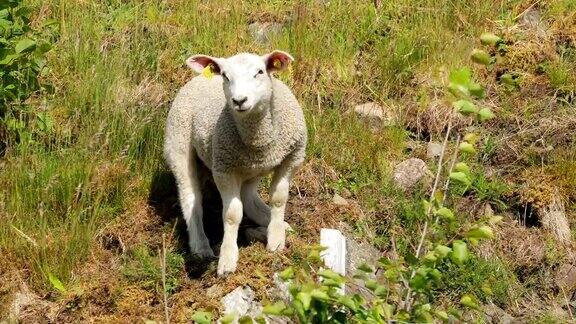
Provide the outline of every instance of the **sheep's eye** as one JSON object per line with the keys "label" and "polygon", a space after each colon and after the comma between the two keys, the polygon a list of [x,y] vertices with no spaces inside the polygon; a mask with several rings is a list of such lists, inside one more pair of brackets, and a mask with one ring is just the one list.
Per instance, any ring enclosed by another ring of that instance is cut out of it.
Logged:
{"label": "sheep's eye", "polygon": [[253,77],[258,77],[256,76],[260,75],[264,73],[263,70],[258,70],[257,74]]}
{"label": "sheep's eye", "polygon": [[227,82],[229,80],[226,74],[225,73],[221,73],[221,75]]}

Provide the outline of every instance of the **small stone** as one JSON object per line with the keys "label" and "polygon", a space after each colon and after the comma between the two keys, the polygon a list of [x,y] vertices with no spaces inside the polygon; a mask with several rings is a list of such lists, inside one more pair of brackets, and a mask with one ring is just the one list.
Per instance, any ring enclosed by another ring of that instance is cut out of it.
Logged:
{"label": "small stone", "polygon": [[335,193],[332,200],[335,205],[343,206],[347,206],[348,205],[348,201],[344,198],[343,197],[336,193]]}
{"label": "small stone", "polygon": [[358,105],[354,108],[354,112],[355,112],[357,116],[367,121],[370,126],[374,129],[381,129],[385,116],[384,111],[381,106],[376,103],[372,102],[368,102],[363,104]]}
{"label": "small stone", "polygon": [[484,215],[482,216],[490,217],[494,216],[494,212],[492,207],[490,203],[485,203],[484,208]]}
{"label": "small stone", "polygon": [[223,290],[222,287],[217,284],[215,284],[207,289],[206,292],[206,296],[210,298],[215,298],[222,295]]}
{"label": "small stone", "polygon": [[344,188],[341,191],[341,195],[342,197],[348,199],[346,198],[350,198],[352,197],[352,193],[348,189]]}
{"label": "small stone", "polygon": [[[357,293],[369,300],[374,297],[372,294],[368,293],[362,280],[351,278],[357,270],[359,266],[365,263],[374,269],[377,265],[377,261],[384,255],[377,249],[371,245],[363,242],[359,243],[352,239],[348,238],[346,240],[347,249],[346,270],[350,284],[349,282],[346,287],[347,294],[352,295]],[[376,275],[370,275],[370,279],[374,279]]]}
{"label": "small stone", "polygon": [[274,22],[254,22],[248,26],[248,30],[256,42],[261,44],[265,44],[269,42],[272,37],[277,34],[282,30],[283,26],[282,24]]}
{"label": "small stone", "polygon": [[424,161],[420,159],[416,158],[411,158],[402,162],[395,167],[393,177],[394,182],[397,186],[406,191],[411,189],[430,173]]}
{"label": "small stone", "polygon": [[224,314],[236,313],[238,319],[243,316],[249,316],[254,317],[258,316],[261,312],[262,308],[261,304],[255,300],[255,294],[253,290],[248,286],[241,286],[232,291],[222,298],[221,303],[223,307]]}
{"label": "small stone", "polygon": [[510,324],[515,322],[515,318],[499,307],[492,303],[484,306],[483,308],[487,323]]}
{"label": "small stone", "polygon": [[555,189],[555,193],[550,204],[542,208],[538,209],[537,213],[539,217],[543,227],[551,231],[558,241],[567,244],[571,242],[571,232],[570,225],[566,216],[566,213],[564,205],[558,189]]}
{"label": "small stone", "polygon": [[430,159],[436,158],[440,156],[442,154],[442,150],[443,146],[442,143],[434,142],[429,142],[427,148],[427,157]]}
{"label": "small stone", "polygon": [[562,289],[568,294],[576,290],[576,266],[572,264],[565,264],[560,266],[557,272],[555,277],[555,281],[557,286]]}
{"label": "small stone", "polygon": [[288,282],[284,282],[280,277],[278,273],[274,273],[273,278],[274,287],[271,293],[272,296],[280,299],[286,302],[290,302],[292,298],[288,288]]}
{"label": "small stone", "polygon": [[521,15],[520,20],[520,26],[527,30],[532,31],[539,37],[545,37],[547,33],[548,26],[546,24],[543,20],[541,16],[540,10],[535,8],[531,8],[526,11]]}

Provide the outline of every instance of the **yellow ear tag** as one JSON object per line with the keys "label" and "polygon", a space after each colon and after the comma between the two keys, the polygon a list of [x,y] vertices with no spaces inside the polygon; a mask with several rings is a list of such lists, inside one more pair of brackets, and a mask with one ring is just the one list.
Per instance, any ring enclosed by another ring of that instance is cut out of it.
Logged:
{"label": "yellow ear tag", "polygon": [[208,79],[210,79],[214,76],[213,69],[213,64],[209,64],[203,69],[202,74],[202,75]]}
{"label": "yellow ear tag", "polygon": [[280,69],[282,65],[282,64],[280,60],[281,59],[275,59],[273,63],[273,65],[276,69]]}

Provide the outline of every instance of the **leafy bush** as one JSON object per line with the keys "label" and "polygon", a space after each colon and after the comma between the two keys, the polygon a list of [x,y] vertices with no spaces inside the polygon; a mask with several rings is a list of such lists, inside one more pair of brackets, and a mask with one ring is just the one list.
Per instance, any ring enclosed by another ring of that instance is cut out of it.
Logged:
{"label": "leafy bush", "polygon": [[51,42],[54,41],[56,22],[52,20],[46,22],[36,30],[32,28],[30,18],[30,10],[22,0],[5,0],[0,3],[0,142],[6,141],[7,132],[16,134],[20,138],[27,136],[25,130],[31,120],[36,116],[38,129],[47,130],[52,129],[52,123],[47,114],[36,114],[30,117],[30,110],[24,103],[32,94],[44,88],[39,81],[39,76],[47,64],[43,55],[52,48]]}

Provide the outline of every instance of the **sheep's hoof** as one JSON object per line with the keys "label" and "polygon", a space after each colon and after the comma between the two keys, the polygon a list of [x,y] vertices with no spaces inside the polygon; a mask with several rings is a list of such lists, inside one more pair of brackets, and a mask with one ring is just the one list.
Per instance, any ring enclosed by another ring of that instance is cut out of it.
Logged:
{"label": "sheep's hoof", "polygon": [[227,248],[221,247],[220,256],[218,264],[217,272],[218,276],[225,276],[235,271],[237,266],[238,256],[238,250],[233,248]]}
{"label": "sheep's hoof", "polygon": [[283,250],[285,246],[286,230],[285,222],[279,224],[275,224],[271,223],[268,227],[267,240],[267,249],[271,251],[279,251]]}
{"label": "sheep's hoof", "polygon": [[189,242],[190,250],[191,254],[199,258],[204,259],[208,259],[216,257],[212,249],[206,239],[206,242],[199,242],[191,241]]}

